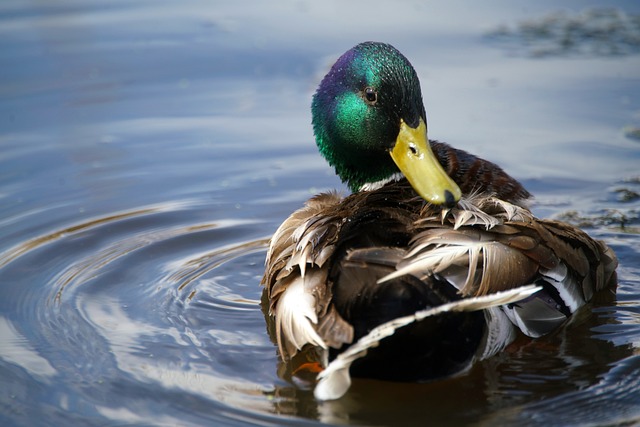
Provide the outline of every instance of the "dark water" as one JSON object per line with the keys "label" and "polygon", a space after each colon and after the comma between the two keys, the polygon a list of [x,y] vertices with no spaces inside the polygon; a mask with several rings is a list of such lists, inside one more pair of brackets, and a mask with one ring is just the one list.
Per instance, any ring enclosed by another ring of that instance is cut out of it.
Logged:
{"label": "dark water", "polygon": [[[219,4],[212,1],[83,1],[35,2],[4,0],[0,5],[0,424],[9,426],[88,425],[296,425],[326,423],[381,425],[567,425],[640,424],[640,142],[632,137],[640,124],[640,56],[637,42],[640,5],[631,1],[600,2],[611,18],[583,10],[580,2],[567,2],[559,15],[554,2],[490,2],[478,11],[477,3],[458,1],[439,6],[416,2],[365,3],[305,2]],[[539,216],[564,218],[580,224],[616,249],[620,259],[618,298],[600,299],[557,334],[523,345],[480,364],[463,377],[429,384],[399,384],[358,380],[344,399],[319,405],[308,384],[292,380],[279,364],[259,305],[266,240],[280,222],[315,192],[342,186],[314,149],[308,107],[315,86],[332,61],[347,48],[368,38],[393,43],[411,59],[421,76],[431,135],[502,164],[537,196],[534,208]],[[567,28],[573,44],[566,49]]]}

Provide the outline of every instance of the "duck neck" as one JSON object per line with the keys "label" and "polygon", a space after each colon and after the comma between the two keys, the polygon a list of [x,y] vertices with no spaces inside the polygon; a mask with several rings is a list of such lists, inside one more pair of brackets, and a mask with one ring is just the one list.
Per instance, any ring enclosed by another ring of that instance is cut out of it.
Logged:
{"label": "duck neck", "polygon": [[371,191],[376,190],[381,188],[385,185],[391,182],[399,181],[405,177],[402,173],[398,172],[399,173],[395,173],[388,177],[378,181],[365,183],[359,187],[357,191],[361,192],[362,191]]}

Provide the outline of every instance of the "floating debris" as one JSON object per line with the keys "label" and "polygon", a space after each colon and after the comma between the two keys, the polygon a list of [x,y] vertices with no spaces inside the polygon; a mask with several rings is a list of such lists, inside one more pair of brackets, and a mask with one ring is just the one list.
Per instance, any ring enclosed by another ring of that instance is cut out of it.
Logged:
{"label": "floating debris", "polygon": [[640,53],[640,15],[629,14],[618,9],[610,8],[593,8],[574,15],[564,11],[555,12],[541,18],[520,22],[515,28],[504,25],[486,34],[489,40],[500,44],[512,54],[536,57],[567,56],[619,56],[636,54]]}
{"label": "floating debris", "polygon": [[589,214],[582,214],[575,210],[566,211],[558,215],[556,219],[567,222],[582,228],[607,227],[613,227],[625,232],[633,234],[640,234],[640,208],[637,208],[640,197],[640,188],[635,188],[640,182],[640,176],[633,176],[622,180],[622,186],[612,188],[610,191],[622,205],[617,209],[604,209],[597,213]]}
{"label": "floating debris", "polygon": [[592,228],[605,226],[619,228],[620,230],[635,234],[640,234],[640,227],[634,226],[640,222],[640,211],[636,210],[630,210],[625,212],[615,209],[605,209],[601,214],[585,215],[573,210],[567,211],[558,215],[555,219],[569,223],[582,228]]}
{"label": "floating debris", "polygon": [[614,191],[619,194],[618,200],[622,202],[631,202],[635,201],[640,200],[640,195],[638,192],[625,188],[615,189]]}
{"label": "floating debris", "polygon": [[638,141],[640,141],[640,127],[629,126],[624,128],[624,133],[625,137]]}

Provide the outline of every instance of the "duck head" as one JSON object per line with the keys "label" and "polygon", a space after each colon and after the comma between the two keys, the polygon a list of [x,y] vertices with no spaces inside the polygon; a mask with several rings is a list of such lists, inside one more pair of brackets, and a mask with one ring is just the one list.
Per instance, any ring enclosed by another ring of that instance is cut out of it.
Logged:
{"label": "duck head", "polygon": [[396,49],[390,45],[376,42],[365,42],[354,47],[341,56],[322,80],[313,98],[312,105],[313,128],[319,150],[325,158],[335,169],[338,176],[354,191],[359,191],[365,185],[387,180],[399,173],[405,176],[417,193],[428,202],[451,207],[461,198],[461,191],[454,181],[448,176],[431,150],[427,136],[426,116],[418,77],[410,62]]}

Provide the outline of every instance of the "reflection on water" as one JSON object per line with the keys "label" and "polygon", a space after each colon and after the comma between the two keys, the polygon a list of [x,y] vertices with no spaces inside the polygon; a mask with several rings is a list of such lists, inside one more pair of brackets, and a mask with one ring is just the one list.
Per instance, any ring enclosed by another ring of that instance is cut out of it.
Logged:
{"label": "reflection on water", "polygon": [[45,358],[41,357],[32,347],[27,339],[18,332],[17,328],[10,321],[3,317],[0,317],[0,335],[3,341],[2,357],[4,360],[14,364],[26,370],[32,376],[39,378],[48,382],[48,378],[56,375],[56,371]]}
{"label": "reflection on water", "polygon": [[[63,1],[53,4],[7,0],[0,3],[0,207],[0,425],[315,425],[320,422],[375,425],[581,423],[637,423],[640,417],[635,395],[640,376],[640,209],[638,172],[640,146],[620,130],[637,121],[640,62],[632,40],[640,7],[633,2],[615,1],[615,12],[569,10],[557,15],[553,1],[491,4],[469,15],[454,4],[367,3],[368,19],[359,20],[365,3],[291,2],[267,9],[261,3],[221,5],[195,0],[173,4]],[[420,73],[432,135],[502,164],[536,195],[533,208],[539,216],[560,218],[578,224],[613,247],[620,259],[618,294],[596,301],[565,329],[543,340],[518,342],[501,355],[480,363],[462,377],[426,384],[399,384],[357,379],[349,393],[340,401],[319,403],[312,397],[313,378],[298,378],[279,362],[259,303],[266,241],[283,219],[317,191],[342,186],[314,149],[308,108],[311,92],[336,55],[366,38],[391,42],[408,55]],[[608,22],[616,24],[610,44],[627,56],[605,56],[582,36],[568,59],[554,54],[540,62],[527,49],[551,48],[566,26],[579,35],[597,31]],[[525,55],[507,56],[481,35],[505,23],[505,43]],[[551,38],[522,47],[518,41],[526,18],[531,31],[548,31]]]}

